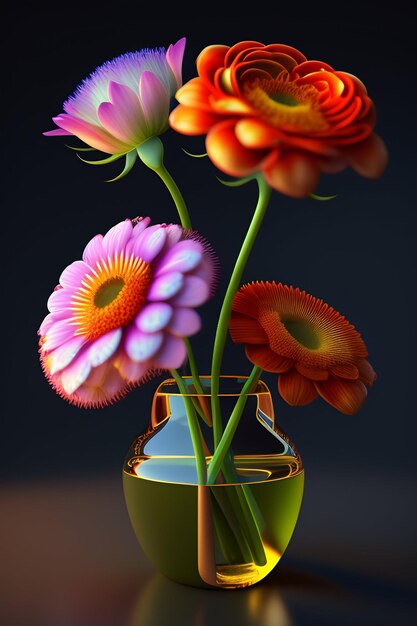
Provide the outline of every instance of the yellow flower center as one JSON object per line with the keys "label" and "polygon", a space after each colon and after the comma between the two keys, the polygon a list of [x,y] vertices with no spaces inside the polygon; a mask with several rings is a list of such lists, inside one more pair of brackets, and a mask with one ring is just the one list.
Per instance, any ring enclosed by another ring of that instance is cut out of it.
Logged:
{"label": "yellow flower center", "polygon": [[261,113],[262,117],[273,126],[296,132],[317,132],[326,129],[328,125],[320,110],[319,101],[320,92],[313,85],[299,84],[295,81],[290,81],[288,73],[282,73],[275,78],[267,79],[258,78],[245,84],[244,89],[245,96],[252,106]]}
{"label": "yellow flower center", "polygon": [[289,319],[285,321],[281,320],[288,333],[299,343],[304,347],[310,350],[316,350],[320,348],[321,344],[319,335],[311,325],[301,320],[293,319]]}
{"label": "yellow flower center", "polygon": [[139,258],[132,256],[125,258],[123,251],[117,257],[99,261],[95,268],[91,270],[91,274],[87,274],[81,286],[73,297],[71,303],[74,314],[71,320],[76,327],[75,335],[83,335],[89,340],[95,339],[116,328],[126,326],[132,321],[144,304],[151,281],[151,266]]}

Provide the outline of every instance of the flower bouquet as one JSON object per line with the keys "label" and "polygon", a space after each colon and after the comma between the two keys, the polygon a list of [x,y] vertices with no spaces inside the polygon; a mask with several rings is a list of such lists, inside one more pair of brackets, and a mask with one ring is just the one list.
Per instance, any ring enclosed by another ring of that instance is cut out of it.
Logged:
{"label": "flower bouquet", "polygon": [[[44,135],[78,137],[85,145],[75,148],[84,162],[101,166],[125,159],[117,181],[129,173],[137,161],[154,171],[168,188],[177,209],[180,224],[151,224],[150,216],[121,220],[104,235],[95,235],[87,244],[81,258],[65,268],[48,302],[49,312],[39,328],[41,364],[50,383],[63,398],[80,407],[105,407],[166,370],[170,375],[155,391],[149,429],[132,443],[123,470],[126,504],[138,539],[151,560],[168,576],[183,583],[205,587],[236,588],[256,583],[275,567],[289,542],[297,520],[303,492],[303,465],[293,442],[276,426],[270,392],[261,379],[262,371],[277,373],[278,394],[291,406],[304,406],[319,397],[347,416],[359,411],[376,376],[367,359],[367,349],[359,333],[344,317],[320,299],[280,282],[257,282],[241,285],[244,270],[274,190],[296,198],[332,199],[315,195],[320,173],[337,173],[349,166],[362,176],[374,179],[382,174],[388,157],[382,140],[373,132],[376,111],[360,80],[323,62],[310,60],[289,45],[243,41],[233,46],[217,45],[206,47],[197,58],[197,76],[182,86],[182,66],[185,38],[167,48],[128,53],[103,64],[84,80],[63,106],[65,112],[53,118],[57,127]],[[220,181],[233,187],[255,182],[259,191],[258,200],[222,302],[215,335],[210,375],[201,375],[190,338],[202,328],[198,308],[215,294],[219,263],[208,240],[196,230],[180,190],[165,165],[162,136],[169,128],[186,135],[205,135],[206,154],[218,169],[232,179]],[[253,367],[248,376],[223,375],[222,360],[228,334],[234,343],[244,345],[245,355]],[[98,150],[106,157],[86,160],[85,153]],[[170,112],[173,96],[180,104]]]}

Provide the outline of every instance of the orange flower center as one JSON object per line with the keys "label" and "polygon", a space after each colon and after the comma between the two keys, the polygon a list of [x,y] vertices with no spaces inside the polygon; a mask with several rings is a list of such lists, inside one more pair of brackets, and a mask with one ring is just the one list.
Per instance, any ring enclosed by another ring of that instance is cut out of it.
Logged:
{"label": "orange flower center", "polygon": [[320,110],[319,101],[320,92],[312,85],[304,84],[300,85],[295,81],[291,81],[288,74],[283,72],[275,78],[267,79],[256,78],[255,80],[248,82],[244,85],[244,92],[247,99],[261,114],[263,118],[274,126],[297,132],[317,132],[326,129],[328,125]]}
{"label": "orange flower center", "polygon": [[126,259],[123,252],[114,258],[98,262],[91,274],[87,274],[80,287],[74,296],[71,303],[74,314],[71,320],[77,328],[74,335],[83,335],[89,340],[95,339],[116,328],[126,326],[132,321],[144,304],[151,280],[151,265],[132,255]]}

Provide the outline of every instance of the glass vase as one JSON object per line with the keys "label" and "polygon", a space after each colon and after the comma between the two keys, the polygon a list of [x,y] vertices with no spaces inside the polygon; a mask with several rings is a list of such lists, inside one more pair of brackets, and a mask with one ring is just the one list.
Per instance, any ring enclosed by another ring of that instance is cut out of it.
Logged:
{"label": "glass vase", "polygon": [[[213,485],[198,485],[195,454],[188,424],[184,396],[191,398],[196,415],[200,415],[199,424],[207,466],[213,456],[213,433],[210,411],[211,377],[201,377],[203,393],[197,393],[190,377],[183,378],[188,394],[181,394],[174,379],[165,380],[158,388],[153,399],[150,427],[134,441],[128,452],[123,470],[124,493],[129,516],[138,541],[151,562],[170,579],[192,586],[233,589],[253,585],[262,579],[277,565],[289,542],[297,521],[303,495],[304,473],[300,456],[287,436],[275,425],[272,399],[268,387],[260,380],[253,391],[246,396],[246,403],[229,452]],[[224,376],[221,380],[219,398],[224,424],[230,415],[246,381],[246,377]]]}

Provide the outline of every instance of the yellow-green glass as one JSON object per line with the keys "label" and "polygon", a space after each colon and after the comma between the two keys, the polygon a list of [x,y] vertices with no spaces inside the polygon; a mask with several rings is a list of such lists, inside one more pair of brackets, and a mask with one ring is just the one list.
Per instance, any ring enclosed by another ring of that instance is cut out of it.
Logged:
{"label": "yellow-green glass", "polygon": [[[288,438],[275,427],[271,397],[266,386],[262,381],[250,396],[232,445],[235,480],[233,484],[219,484],[203,487],[209,494],[213,532],[213,550],[215,554],[215,577],[208,582],[201,574],[201,553],[199,557],[199,501],[194,458],[188,432],[185,426],[185,412],[181,395],[170,381],[162,384],[155,395],[150,430],[135,441],[129,451],[123,472],[125,498],[131,522],[139,542],[151,562],[166,576],[178,582],[199,587],[237,588],[254,584],[263,578],[275,567],[288,545],[296,524],[303,495],[304,475],[301,458]],[[241,530],[235,526],[243,516],[237,508],[240,494],[250,502],[250,511],[256,521],[265,557],[262,562],[249,558],[243,559],[238,538]],[[220,397],[225,416],[233,407],[244,379],[231,378],[222,381]],[[211,429],[202,424],[201,429],[209,450],[212,450]],[[205,380],[206,396],[189,393],[206,408],[205,398],[209,396],[209,380]],[[212,458],[208,452],[207,462]]]}

